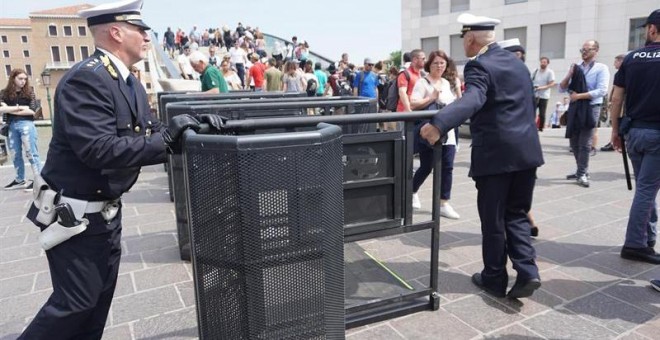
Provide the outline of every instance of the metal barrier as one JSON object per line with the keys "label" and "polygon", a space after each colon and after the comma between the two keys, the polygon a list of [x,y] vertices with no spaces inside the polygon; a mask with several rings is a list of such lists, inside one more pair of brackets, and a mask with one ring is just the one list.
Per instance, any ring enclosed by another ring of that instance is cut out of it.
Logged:
{"label": "metal barrier", "polygon": [[[350,114],[373,112],[377,109],[375,99],[359,97],[306,98],[266,98],[258,100],[235,100],[168,103],[166,107],[166,115],[171,117],[176,115],[185,113],[194,115],[212,113],[236,119],[257,118],[266,118],[270,119],[283,116],[297,116],[296,119],[306,117],[307,109],[320,109],[328,111],[338,109]],[[184,260],[190,260],[190,249],[189,232],[186,201],[177,197],[185,197],[186,190],[182,167],[181,155],[170,155],[168,164],[171,188],[174,198],[180,256]],[[376,124],[353,124],[343,130],[370,131],[369,125],[375,130]],[[294,130],[284,128],[251,131],[250,133],[266,133],[292,131]]]}
{"label": "metal barrier", "polygon": [[[369,226],[363,225],[356,228],[345,225],[343,229],[345,245],[354,241],[425,230],[430,230],[429,284],[422,287],[408,287],[389,290],[383,298],[354,299],[351,295],[351,287],[345,285],[345,324],[347,329],[423,310],[438,310],[440,299],[438,293],[438,253],[439,249],[441,148],[434,148],[432,207],[431,221],[412,223],[412,188],[413,147],[415,128],[414,123],[420,120],[431,118],[435,111],[417,112],[369,114],[340,116],[316,116],[273,118],[268,120],[256,119],[227,121],[222,132],[237,135],[249,135],[259,131],[271,129],[288,129],[307,128],[323,122],[339,125],[348,125],[358,123],[370,123],[404,121],[404,136],[402,140],[402,151],[400,159],[393,151],[391,156],[396,162],[400,160],[404,175],[398,178],[392,178],[387,181],[400,181],[401,195],[391,200],[399,205],[398,208],[404,217],[402,224],[389,225],[379,229],[376,224]],[[213,181],[215,175],[219,175],[225,171],[223,167],[217,166],[208,180]],[[373,167],[371,153],[362,164],[368,167]],[[215,207],[207,205],[198,208],[214,211]],[[245,167],[238,171],[250,172],[253,168]],[[350,180],[344,179],[344,194]],[[387,134],[383,134],[378,141],[388,140]],[[348,208],[345,194],[344,199],[344,212]],[[223,188],[224,192],[231,192],[232,188]],[[370,174],[375,172],[368,169],[364,172]],[[347,145],[344,145],[344,157],[346,154]],[[392,139],[392,145],[396,145],[396,139]],[[343,136],[344,141],[352,136]],[[367,137],[359,135],[355,138]],[[203,192],[208,194],[208,188]],[[255,138],[263,135],[254,135]],[[323,212],[322,208],[317,213]],[[347,263],[346,267],[352,264]]]}
{"label": "metal barrier", "polygon": [[302,92],[256,92],[245,90],[239,91],[231,91],[227,93],[207,94],[197,92],[181,91],[160,92],[157,94],[158,106],[158,110],[161,120],[167,123],[171,117],[166,115],[166,108],[168,103],[182,102],[205,101],[240,99],[252,99],[275,98],[297,98],[306,97],[306,93]]}
{"label": "metal barrier", "polygon": [[[218,101],[205,101],[190,103],[183,102],[168,104],[166,108],[167,115],[172,116],[185,113],[194,115],[201,114],[220,114],[231,120],[242,120],[252,118],[267,118],[287,116],[309,116],[312,110],[319,110],[319,115],[346,115],[370,113],[378,112],[376,99],[361,97],[346,96],[344,97],[318,97],[296,98],[268,98],[257,101],[249,101],[245,102],[235,101],[229,103]],[[376,132],[376,125],[367,123],[346,124],[343,128],[344,134]]]}
{"label": "metal barrier", "polygon": [[[241,91],[234,91],[227,93],[212,94],[192,93],[185,91],[172,91],[168,92],[161,92],[157,94],[159,118],[167,125],[172,116],[167,114],[167,105],[171,103],[182,102],[190,103],[199,101],[238,100],[252,100],[270,98],[306,98],[306,93],[302,92],[263,92]],[[180,159],[173,160],[171,154],[164,165],[165,169],[168,173],[168,180],[170,201],[174,202],[174,185],[171,174],[173,167],[181,168]]]}
{"label": "metal barrier", "polygon": [[190,189],[187,193],[190,221],[199,335],[201,339],[344,339],[344,272],[343,263],[341,129],[333,125],[319,124],[316,131],[243,136],[201,135],[188,131],[184,140],[184,174]]}

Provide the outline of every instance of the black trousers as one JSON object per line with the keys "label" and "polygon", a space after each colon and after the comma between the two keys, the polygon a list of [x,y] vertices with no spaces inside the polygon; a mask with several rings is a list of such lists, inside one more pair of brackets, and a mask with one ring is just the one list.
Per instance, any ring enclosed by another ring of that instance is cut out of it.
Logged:
{"label": "black trousers", "polygon": [[52,248],[46,252],[50,270],[53,292],[27,328],[19,338],[27,340],[52,339],[101,339],[114,293],[118,275],[121,253],[121,212],[110,223],[106,223],[99,213],[87,215],[90,222],[86,231]]}
{"label": "black trousers", "polygon": [[539,114],[538,126],[539,131],[543,131],[545,124],[546,118],[546,114],[548,99],[538,98],[539,97],[535,98],[535,108],[538,108]]}
{"label": "black trousers", "polygon": [[482,277],[487,286],[502,293],[506,291],[508,276],[506,268],[507,256],[511,259],[514,269],[518,272],[517,280],[525,280],[539,277],[538,268],[535,261],[535,250],[531,243],[530,230],[531,226],[528,216],[531,206],[536,176],[536,168],[533,169],[495,175],[474,177],[478,194],[478,207],[481,223],[482,237],[482,254],[484,265]]}
{"label": "black trousers", "polygon": [[[442,145],[442,152],[441,185],[441,200],[449,200],[451,197],[451,192],[453,180],[453,168],[456,151],[456,145]],[[420,146],[419,151],[420,166],[413,176],[413,193],[416,193],[431,173],[433,169],[433,149],[426,146]]]}

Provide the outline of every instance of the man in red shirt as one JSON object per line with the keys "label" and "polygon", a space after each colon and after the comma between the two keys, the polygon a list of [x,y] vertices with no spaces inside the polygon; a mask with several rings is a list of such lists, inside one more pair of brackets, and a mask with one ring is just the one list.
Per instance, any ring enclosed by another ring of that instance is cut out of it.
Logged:
{"label": "man in red shirt", "polygon": [[420,49],[416,49],[410,52],[411,56],[411,63],[408,69],[403,72],[400,72],[397,79],[397,83],[399,95],[399,99],[396,112],[412,112],[410,104],[410,95],[411,95],[416,82],[420,77],[420,70],[423,69],[426,57],[424,52]]}
{"label": "man in red shirt", "polygon": [[254,80],[254,91],[257,92],[261,91],[265,91],[266,87],[264,76],[266,65],[265,65],[259,61],[259,55],[254,52],[251,56],[251,60],[253,64],[250,68],[248,72],[248,77],[246,81],[247,84],[250,84],[252,79]]}

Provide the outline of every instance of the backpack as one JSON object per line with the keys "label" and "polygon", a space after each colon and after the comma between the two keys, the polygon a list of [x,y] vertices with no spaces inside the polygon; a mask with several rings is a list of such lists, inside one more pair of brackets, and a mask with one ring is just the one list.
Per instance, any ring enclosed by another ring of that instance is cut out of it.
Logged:
{"label": "backpack", "polygon": [[336,80],[336,84],[337,92],[334,96],[352,96],[353,94],[352,90],[350,85],[346,79],[337,78]]}
{"label": "backpack", "polygon": [[318,85],[318,83],[316,79],[310,78],[307,82],[306,91],[308,96],[315,96],[317,91]]}
{"label": "backpack", "polygon": [[397,107],[399,99],[399,93],[398,78],[402,72],[408,81],[410,81],[410,75],[407,69],[399,72],[396,79],[391,81],[387,89],[387,96],[385,100],[385,109],[392,112],[396,112]]}

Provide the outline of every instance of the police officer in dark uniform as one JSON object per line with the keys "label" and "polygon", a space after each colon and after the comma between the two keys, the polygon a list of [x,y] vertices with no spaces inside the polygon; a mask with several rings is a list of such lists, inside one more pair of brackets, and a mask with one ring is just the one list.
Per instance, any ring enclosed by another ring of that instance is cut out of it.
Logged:
{"label": "police officer in dark uniform", "polygon": [[[612,144],[616,150],[621,151],[622,145],[620,134],[625,136],[627,152],[631,160],[635,176],[636,187],[628,221],[625,242],[620,254],[625,259],[660,264],[660,256],[654,249],[656,243],[658,216],[657,198],[660,187],[660,95],[660,23],[660,9],[655,9],[643,24],[646,29],[646,46],[629,53],[624,59],[614,79],[614,87],[611,101],[612,125]],[[615,118],[621,116],[623,102],[625,102],[626,116],[620,121]]]}
{"label": "police officer in dark uniform", "polygon": [[507,294],[511,297],[518,298],[531,296],[541,285],[530,234],[530,222],[527,215],[531,207],[536,169],[544,163],[534,117],[532,84],[529,72],[524,64],[511,53],[501,48],[495,41],[494,27],[500,20],[466,14],[458,16],[459,23],[463,24],[462,34],[466,56],[472,58],[466,65],[464,71],[466,91],[461,98],[439,111],[428,124],[422,127],[421,136],[434,145],[443,133],[457,127],[469,118],[472,141],[470,176],[474,179],[478,192],[478,209],[481,221],[484,270],[472,276],[472,282],[494,296],[505,297],[508,280],[506,266],[507,254],[518,274],[515,284]]}
{"label": "police officer in dark uniform", "polygon": [[[102,5],[81,11],[79,15],[86,18],[97,48],[92,56],[72,67],[59,82],[55,93],[54,128],[47,159],[40,178],[35,180],[34,191],[35,198],[27,217],[42,229],[39,240],[47,255],[53,288],[53,293],[19,339],[101,339],[117,280],[121,251],[121,195],[130,189],[137,179],[141,166],[165,162],[167,147],[178,148],[178,138],[187,127],[199,129],[199,122],[188,115],[172,121],[167,130],[151,115],[145,91],[135,77],[131,75],[128,68],[145,57],[150,39],[146,31],[150,29],[140,18],[141,0],[135,0]],[[54,210],[63,207],[66,214],[53,214]]]}

